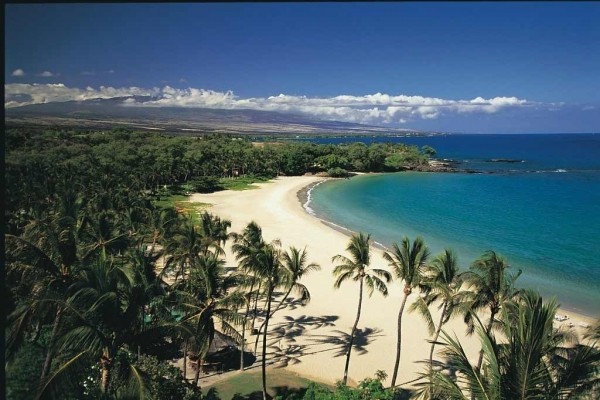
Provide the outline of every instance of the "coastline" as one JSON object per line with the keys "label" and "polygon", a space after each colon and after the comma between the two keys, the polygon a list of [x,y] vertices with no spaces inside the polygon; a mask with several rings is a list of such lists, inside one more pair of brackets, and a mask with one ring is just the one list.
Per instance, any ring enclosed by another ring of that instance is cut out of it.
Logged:
{"label": "coastline", "polygon": [[[304,176],[300,177],[281,177],[267,183],[258,183],[259,189],[240,192],[226,191],[209,194],[193,194],[189,201],[213,203],[209,211],[232,221],[231,231],[239,232],[253,219],[262,227],[265,240],[280,239],[285,250],[291,245],[308,250],[308,262],[316,262],[321,265],[321,270],[306,277],[301,281],[310,289],[312,300],[306,307],[293,304],[274,315],[270,339],[269,358],[282,355],[300,362],[289,364],[286,368],[306,376],[318,377],[322,381],[333,383],[342,377],[345,359],[342,339],[344,334],[348,334],[356,316],[356,307],[358,299],[358,286],[351,281],[337,290],[333,289],[332,256],[344,254],[351,231],[309,213],[304,207],[310,195],[309,190],[326,179],[320,177]],[[384,370],[391,376],[394,360],[393,354],[396,347],[396,318],[403,290],[397,281],[389,285],[389,296],[385,298],[381,295],[365,296],[359,328],[360,341],[352,353],[349,376],[355,382],[374,375],[376,370]],[[425,368],[419,362],[427,358],[430,345],[425,323],[418,315],[404,312],[402,352],[398,382],[410,382]],[[463,321],[457,318],[445,325],[445,330],[457,336],[463,344],[469,357],[477,358],[478,344],[475,338],[466,336]],[[582,332],[577,322],[592,323],[592,318],[561,309],[560,314],[568,315],[571,319],[555,325],[573,323],[577,332]],[[372,254],[372,267],[387,267],[380,248],[374,248]],[[226,262],[231,265],[237,265],[228,246]],[[435,320],[440,314],[435,307],[431,312]],[[407,299],[411,303],[416,293]]]}
{"label": "coastline", "polygon": [[[330,178],[327,178],[322,181],[315,184],[310,184],[298,191],[298,197],[301,206],[307,213],[316,218],[322,223],[339,232],[349,237],[356,233],[355,231],[325,219],[320,216],[318,216],[310,206],[309,193],[319,184],[328,180]],[[567,305],[561,305],[558,309],[557,314],[567,315],[568,319],[566,323],[570,320],[577,319],[581,320],[586,323],[592,324],[597,317],[586,313],[583,313],[573,309]],[[373,240],[372,242],[374,247],[384,251],[390,251],[390,249],[382,244]]]}

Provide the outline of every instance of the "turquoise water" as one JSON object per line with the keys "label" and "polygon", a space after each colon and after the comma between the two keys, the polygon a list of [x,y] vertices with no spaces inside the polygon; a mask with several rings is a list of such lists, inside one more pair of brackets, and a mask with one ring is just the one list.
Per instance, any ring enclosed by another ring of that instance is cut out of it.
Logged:
{"label": "turquoise water", "polygon": [[[333,180],[318,186],[312,191],[310,207],[321,217],[353,230],[370,233],[375,240],[387,246],[407,235],[411,238],[421,235],[435,254],[448,246],[457,251],[463,269],[486,250],[493,249],[508,259],[511,268],[524,270],[518,282],[521,286],[537,288],[544,296],[556,296],[565,308],[595,316],[600,314],[600,135],[514,135],[499,137],[460,135],[444,147],[437,144],[438,156],[457,160],[478,170],[496,172],[492,174],[440,173],[417,173],[413,172],[355,177],[349,180]],[[519,159],[519,163],[489,163],[492,158]],[[430,138],[417,138],[426,144]]]}

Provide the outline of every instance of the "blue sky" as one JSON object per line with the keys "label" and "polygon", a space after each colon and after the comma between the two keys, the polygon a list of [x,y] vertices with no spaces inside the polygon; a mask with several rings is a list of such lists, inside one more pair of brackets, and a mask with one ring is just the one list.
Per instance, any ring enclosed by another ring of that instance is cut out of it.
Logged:
{"label": "blue sky", "polygon": [[321,118],[422,129],[468,132],[599,132],[600,124],[600,3],[549,2],[545,3],[382,3],[114,4],[7,5],[5,11],[5,107],[28,103],[134,94],[151,94],[160,98],[151,106],[170,106],[244,108],[298,112]]}

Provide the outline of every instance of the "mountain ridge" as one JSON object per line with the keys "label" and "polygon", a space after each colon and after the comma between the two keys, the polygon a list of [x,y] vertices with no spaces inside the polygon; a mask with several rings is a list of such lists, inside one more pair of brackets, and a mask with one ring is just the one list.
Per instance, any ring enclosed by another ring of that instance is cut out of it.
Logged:
{"label": "mountain ridge", "polygon": [[[155,100],[152,96],[126,96],[124,97],[104,98],[35,104],[5,108],[5,123],[20,125],[53,125],[94,129],[103,129],[116,125],[124,125],[143,130],[161,131],[177,134],[185,134],[219,132],[241,134],[371,134],[385,135],[428,134],[417,130],[376,126],[354,123],[319,119],[301,114],[247,109],[231,109],[184,107],[164,107],[139,105],[135,104]],[[132,100],[134,104],[125,103]]]}

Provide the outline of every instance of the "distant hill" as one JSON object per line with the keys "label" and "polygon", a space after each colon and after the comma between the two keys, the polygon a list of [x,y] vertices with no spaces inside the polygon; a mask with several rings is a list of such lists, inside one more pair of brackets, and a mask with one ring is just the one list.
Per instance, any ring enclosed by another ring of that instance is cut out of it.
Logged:
{"label": "distant hill", "polygon": [[61,126],[86,129],[105,129],[117,126],[127,126],[141,130],[162,131],[166,133],[189,134],[212,132],[247,134],[375,134],[405,135],[410,133],[417,134],[425,134],[414,130],[382,127],[343,122],[322,120],[299,114],[265,111],[175,107],[156,107],[123,105],[124,100],[133,99],[137,102],[145,102],[153,99],[149,97],[139,96],[46,103],[5,109],[5,124]]}

